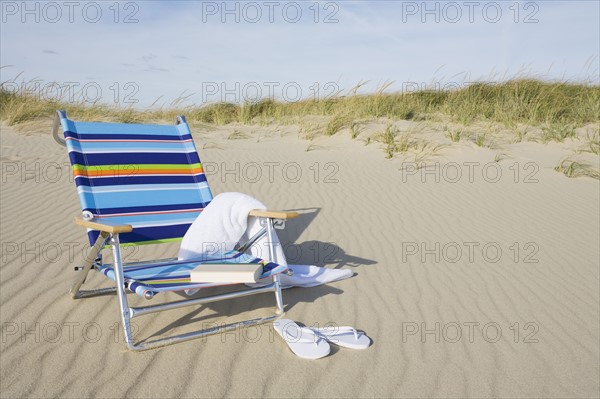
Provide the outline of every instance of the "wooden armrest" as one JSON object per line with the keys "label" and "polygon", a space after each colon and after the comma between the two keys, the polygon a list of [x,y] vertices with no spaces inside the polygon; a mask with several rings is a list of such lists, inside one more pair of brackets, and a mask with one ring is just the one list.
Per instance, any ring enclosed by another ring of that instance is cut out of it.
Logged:
{"label": "wooden armrest", "polygon": [[96,230],[107,232],[112,234],[132,232],[132,225],[120,225],[106,221],[99,222],[97,219],[86,220],[80,217],[75,217],[75,223],[82,226]]}
{"label": "wooden armrest", "polygon": [[292,219],[298,217],[299,213],[294,211],[290,212],[284,211],[279,211],[259,210],[253,210],[249,212],[249,216],[262,217],[276,219]]}

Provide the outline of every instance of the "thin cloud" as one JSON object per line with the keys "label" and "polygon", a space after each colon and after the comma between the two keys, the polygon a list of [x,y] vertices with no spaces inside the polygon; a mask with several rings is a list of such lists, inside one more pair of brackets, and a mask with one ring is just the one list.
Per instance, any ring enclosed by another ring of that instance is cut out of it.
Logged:
{"label": "thin cloud", "polygon": [[149,67],[145,69],[145,71],[152,72],[168,72],[169,70],[165,68],[161,68],[153,66],[149,66]]}
{"label": "thin cloud", "polygon": [[157,56],[153,54],[148,54],[150,55],[145,55],[141,57],[141,61],[142,59],[144,62],[148,62],[152,60],[157,58]]}

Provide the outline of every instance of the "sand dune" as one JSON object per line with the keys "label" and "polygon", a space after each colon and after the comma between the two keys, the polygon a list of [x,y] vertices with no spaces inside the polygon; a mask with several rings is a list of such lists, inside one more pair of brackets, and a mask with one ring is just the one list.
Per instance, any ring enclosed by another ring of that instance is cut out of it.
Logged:
{"label": "sand dune", "polygon": [[[296,358],[268,326],[193,341],[143,353],[129,353],[121,340],[116,297],[110,296],[74,301],[66,294],[85,247],[85,233],[71,222],[79,207],[68,170],[66,152],[46,134],[29,134],[2,127],[2,189],[0,194],[2,257],[0,284],[2,335],[0,350],[2,397],[259,397],[597,397],[599,393],[599,297],[600,185],[589,177],[570,179],[552,168],[573,150],[566,144],[517,143],[492,150],[464,142],[448,146],[427,158],[430,166],[417,169],[409,156],[386,160],[379,143],[366,144],[342,134],[309,142],[300,139],[294,127],[266,128],[259,136],[257,127],[228,126],[214,130],[194,129],[194,138],[214,192],[241,191],[259,198],[273,209],[294,209],[303,213],[280,236],[290,262],[353,269],[355,277],[326,286],[284,291],[287,317],[311,325],[331,322],[361,328],[374,340],[366,352],[334,348],[330,357],[311,362]],[[140,337],[194,330],[204,323],[225,321],[226,316],[262,315],[272,304],[271,296],[262,295],[196,309],[188,308],[134,320]],[[176,244],[125,252],[128,260],[175,255]],[[106,284],[94,274],[87,283],[91,286]]]}

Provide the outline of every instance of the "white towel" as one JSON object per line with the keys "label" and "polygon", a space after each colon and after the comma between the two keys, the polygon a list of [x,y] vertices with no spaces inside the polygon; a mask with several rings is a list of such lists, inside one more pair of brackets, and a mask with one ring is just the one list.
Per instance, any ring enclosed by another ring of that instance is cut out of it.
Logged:
{"label": "white towel", "polygon": [[[242,239],[247,240],[261,229],[258,217],[248,217],[250,211],[256,209],[266,210],[266,206],[256,199],[243,193],[229,192],[217,195],[196,219],[185,234],[182,241],[178,256],[179,260],[194,259],[200,259],[208,255],[218,255],[234,249],[237,243]],[[254,256],[269,261],[268,240],[266,236],[256,242],[252,247],[251,252]],[[274,234],[273,239],[276,251],[276,264],[287,265],[286,259],[276,234]]]}

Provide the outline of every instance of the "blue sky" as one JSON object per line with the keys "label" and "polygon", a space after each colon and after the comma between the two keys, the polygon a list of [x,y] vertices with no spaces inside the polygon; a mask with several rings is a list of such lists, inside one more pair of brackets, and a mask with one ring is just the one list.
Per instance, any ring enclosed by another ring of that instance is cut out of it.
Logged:
{"label": "blue sky", "polygon": [[[1,1],[1,81],[8,81],[21,73],[10,89],[27,89],[40,96],[68,95],[85,89],[85,99],[144,107],[154,103],[167,106],[178,97],[186,97],[185,104],[221,101],[242,101],[270,95],[291,102],[301,97],[324,96],[337,92],[344,94],[359,82],[367,82],[359,92],[371,93],[386,82],[393,82],[387,91],[413,90],[417,87],[456,87],[478,80],[502,81],[517,76],[599,83],[600,9],[599,1],[429,1],[296,1],[223,2],[219,1],[136,1],[115,3],[111,1],[81,2],[70,8],[63,3]],[[19,83],[39,79],[40,84],[25,86]]]}

